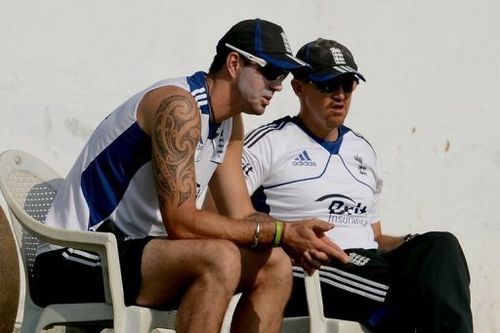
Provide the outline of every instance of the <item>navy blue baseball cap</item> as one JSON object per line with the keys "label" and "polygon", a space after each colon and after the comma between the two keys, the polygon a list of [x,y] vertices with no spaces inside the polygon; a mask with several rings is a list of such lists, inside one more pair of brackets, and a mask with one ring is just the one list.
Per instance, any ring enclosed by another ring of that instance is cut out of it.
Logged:
{"label": "navy blue baseball cap", "polygon": [[[321,83],[329,81],[341,75],[348,74],[352,74],[358,79],[366,81],[363,75],[360,73],[352,55],[348,48],[338,42],[321,38],[315,40],[302,46],[297,53],[296,57],[307,63],[312,67],[312,71],[304,75],[311,81],[317,83]],[[302,78],[305,76],[300,73]]]}
{"label": "navy blue baseball cap", "polygon": [[[307,64],[294,56],[291,49],[286,35],[281,26],[259,18],[244,20],[234,25],[230,29],[219,41],[217,45],[217,53],[221,53],[227,48],[238,52],[242,51],[252,56],[257,57],[257,62],[263,67],[268,63],[280,69],[287,71],[302,70],[311,67]],[[259,62],[261,59],[265,60]]]}

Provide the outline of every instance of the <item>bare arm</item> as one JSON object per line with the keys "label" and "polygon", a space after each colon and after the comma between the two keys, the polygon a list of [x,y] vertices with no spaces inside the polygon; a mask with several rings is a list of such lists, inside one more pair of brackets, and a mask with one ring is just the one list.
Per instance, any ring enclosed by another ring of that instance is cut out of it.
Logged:
{"label": "bare arm", "polygon": [[243,148],[243,123],[241,115],[233,117],[233,128],[231,138],[225,156],[223,163],[217,168],[209,184],[210,194],[208,200],[218,198],[213,202],[218,212],[224,215],[237,219],[243,219],[249,216],[255,212],[249,196],[242,170],[241,163],[241,159]]}
{"label": "bare arm", "polygon": [[380,221],[371,225],[373,230],[374,236],[375,241],[377,242],[380,250],[386,252],[392,251],[404,243],[404,237],[397,237],[385,235],[382,234],[381,226],[381,222]]}
{"label": "bare arm", "polygon": [[194,151],[200,135],[200,118],[198,112],[193,112],[194,106],[192,100],[185,96],[179,95],[173,95],[163,100],[156,113],[152,136],[153,169],[157,187],[160,206],[164,218],[170,219],[175,218],[177,214],[192,207],[196,192],[195,170],[193,161]]}
{"label": "bare arm", "polygon": [[194,153],[200,137],[200,117],[196,102],[190,94],[184,90],[177,87],[165,87],[152,91],[146,95],[139,105],[138,118],[139,123],[152,138],[152,162],[160,209],[163,221],[170,238],[218,238],[229,239],[242,246],[247,246],[252,242],[255,230],[255,224],[242,224],[238,221],[206,210],[200,210],[196,208],[196,179],[194,163]]}

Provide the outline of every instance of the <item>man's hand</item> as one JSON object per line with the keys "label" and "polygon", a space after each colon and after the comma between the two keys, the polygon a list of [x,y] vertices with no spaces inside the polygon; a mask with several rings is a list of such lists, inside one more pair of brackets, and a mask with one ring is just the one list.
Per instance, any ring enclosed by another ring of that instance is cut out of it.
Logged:
{"label": "man's hand", "polygon": [[322,265],[327,263],[331,259],[338,260],[346,264],[349,259],[347,254],[336,244],[329,239],[324,233],[334,227],[327,222],[317,219],[308,219],[306,220],[294,221],[290,223],[286,222],[286,229],[282,243],[282,248],[286,251],[296,264],[300,265],[307,273],[311,273]]}

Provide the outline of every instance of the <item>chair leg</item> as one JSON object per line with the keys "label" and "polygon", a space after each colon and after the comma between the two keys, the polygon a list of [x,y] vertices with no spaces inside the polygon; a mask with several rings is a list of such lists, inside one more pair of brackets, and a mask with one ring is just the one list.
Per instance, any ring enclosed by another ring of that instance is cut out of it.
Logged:
{"label": "chair leg", "polygon": [[151,314],[149,310],[139,307],[128,307],[123,311],[123,315],[118,318],[115,317],[114,324],[114,333],[149,333],[152,328],[151,326],[152,322]]}
{"label": "chair leg", "polygon": [[41,313],[38,309],[34,309],[29,306],[30,305],[25,305],[24,310],[22,321],[21,330],[22,333],[32,333],[36,332],[36,333],[42,331],[43,327],[42,328],[38,328],[38,332],[37,331],[37,328],[38,322],[40,318]]}

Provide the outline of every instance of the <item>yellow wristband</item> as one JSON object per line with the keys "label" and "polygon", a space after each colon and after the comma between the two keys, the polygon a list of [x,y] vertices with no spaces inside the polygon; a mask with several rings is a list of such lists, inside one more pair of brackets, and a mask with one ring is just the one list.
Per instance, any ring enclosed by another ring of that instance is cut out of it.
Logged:
{"label": "yellow wristband", "polygon": [[275,228],[275,232],[273,242],[273,247],[278,247],[281,245],[281,241],[283,229],[283,221],[280,221],[276,220],[275,222],[274,220]]}

